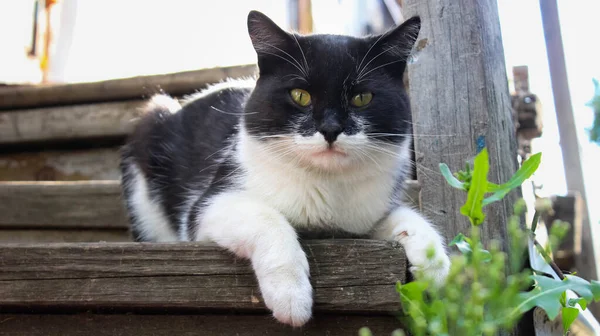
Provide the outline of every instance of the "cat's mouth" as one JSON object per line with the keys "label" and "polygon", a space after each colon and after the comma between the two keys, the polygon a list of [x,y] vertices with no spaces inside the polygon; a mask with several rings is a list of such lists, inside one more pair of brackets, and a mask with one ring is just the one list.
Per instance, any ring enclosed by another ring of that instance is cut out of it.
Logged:
{"label": "cat's mouth", "polygon": [[310,156],[317,157],[344,157],[348,156],[348,154],[334,147],[331,147],[326,149],[312,153],[312,155]]}

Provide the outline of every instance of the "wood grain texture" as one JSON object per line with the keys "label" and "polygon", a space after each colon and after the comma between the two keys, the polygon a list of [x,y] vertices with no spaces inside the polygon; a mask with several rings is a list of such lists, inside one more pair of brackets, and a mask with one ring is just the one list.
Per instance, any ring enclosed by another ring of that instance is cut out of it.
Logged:
{"label": "wood grain texture", "polygon": [[0,182],[0,226],[4,228],[118,228],[122,229],[127,227],[127,219],[120,195],[121,191],[119,181],[80,181],[76,182]]}
{"label": "wood grain texture", "polygon": [[95,82],[53,85],[6,87],[0,89],[0,110],[5,110],[21,108],[41,107],[98,102],[104,102],[117,100],[138,99],[163,91],[173,95],[179,95],[191,93],[211,83],[215,83],[227,78],[235,78],[255,75],[256,65],[237,66],[213,68],[160,75],[144,76]]}
{"label": "wood grain texture", "polygon": [[8,111],[0,112],[0,144],[9,144],[48,141],[69,141],[88,138],[125,137],[133,130],[134,123],[131,121],[139,116],[146,101],[140,100],[132,100],[132,101],[85,104],[55,107],[28,109],[16,111]]}
{"label": "wood grain texture", "polygon": [[9,229],[2,227],[0,230],[0,243],[75,243],[98,242],[131,242],[132,240],[127,229],[82,229],[78,228],[64,229]]}
{"label": "wood grain texture", "polygon": [[[413,110],[417,175],[422,187],[422,197],[425,201],[424,213],[445,231],[447,242],[460,232],[470,233],[470,223],[458,210],[465,202],[466,194],[447,185],[439,171],[439,163],[447,163],[453,172],[462,169],[466,161],[473,158],[484,145],[488,147],[491,165],[489,180],[496,182],[506,182],[517,169],[517,152],[504,59],[496,0],[406,0],[403,7],[406,19],[419,14],[422,21],[422,28],[416,43],[413,60],[409,65],[410,97]],[[486,207],[486,224],[482,226],[482,237],[485,242],[493,238],[500,240],[508,249],[506,227],[507,220],[512,211],[511,205],[517,193],[513,192],[502,201]]]}
{"label": "wood grain texture", "polygon": [[304,327],[295,329],[278,323],[271,317],[266,315],[98,315],[92,314],[70,315],[9,315],[0,315],[0,336],[90,336],[143,336],[147,335],[160,336],[194,336],[203,335],[217,336],[222,335],[265,336],[285,336],[289,335],[308,336],[330,336],[337,335],[350,336],[357,335],[360,328],[366,326],[376,335],[390,335],[392,331],[399,328],[400,324],[394,317],[386,316],[357,316],[317,315]]}
{"label": "wood grain texture", "polygon": [[6,154],[0,155],[0,181],[66,181],[89,180],[114,180],[120,178],[120,172],[118,168],[120,157],[118,146],[98,149],[78,150],[62,150]]}
{"label": "wood grain texture", "polygon": [[[64,310],[112,309],[116,310],[147,309],[187,309],[196,312],[212,310],[266,311],[252,270],[246,260],[236,259],[229,253],[211,244],[178,243],[174,244],[106,243],[100,244],[12,244],[0,246],[0,310],[4,313],[26,309],[28,313],[45,310],[54,313]],[[406,281],[406,260],[404,252],[397,243],[373,240],[349,240],[316,240],[303,242],[303,247],[309,259],[316,311],[387,313],[399,309],[399,301],[394,289],[396,281]]]}
{"label": "wood grain texture", "polygon": [[[0,182],[0,228],[47,228],[72,228],[97,229],[104,228],[123,229],[128,227],[127,220],[121,195],[121,189],[119,180],[108,180],[106,181],[77,181],[55,182]],[[408,203],[415,207],[419,207],[419,184],[415,181],[408,181],[405,196]]]}

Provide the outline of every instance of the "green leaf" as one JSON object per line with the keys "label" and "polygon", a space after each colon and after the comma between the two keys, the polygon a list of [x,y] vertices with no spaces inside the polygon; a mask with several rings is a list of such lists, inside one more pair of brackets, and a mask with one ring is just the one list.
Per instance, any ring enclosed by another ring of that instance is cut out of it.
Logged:
{"label": "green leaf", "polygon": [[448,166],[444,163],[439,163],[439,168],[442,174],[450,186],[451,186],[458,189],[465,190],[465,186],[463,182],[459,181],[451,172]]}
{"label": "green leaf", "polygon": [[460,233],[450,242],[449,246],[457,246],[457,247],[462,254],[466,255],[470,255],[472,252],[471,248],[465,237],[462,233]]}
{"label": "green leaf", "polygon": [[565,335],[567,334],[571,325],[577,318],[579,314],[579,310],[576,308],[568,307],[564,307],[562,310],[562,314],[563,330]]}
{"label": "green leaf", "polygon": [[410,314],[412,319],[416,317],[425,317],[425,313],[422,308],[425,306],[424,292],[428,287],[428,283],[421,281],[413,281],[406,284],[402,284],[399,282],[397,282],[396,287],[396,291],[399,293],[402,305],[402,309],[405,314]]}
{"label": "green leaf", "polygon": [[480,249],[480,253],[482,254],[482,261],[488,263],[486,262],[490,262],[492,260],[492,256],[490,252],[486,250],[482,249]]}
{"label": "green leaf", "polygon": [[487,187],[488,182],[487,177],[489,169],[488,154],[487,148],[485,148],[475,157],[471,183],[468,194],[466,203],[461,207],[460,212],[469,218],[472,224],[476,226],[480,225],[485,220],[485,215],[482,210],[482,203]]}
{"label": "green leaf", "polygon": [[600,300],[600,282],[596,280],[592,280],[591,283],[591,290],[593,294],[593,298],[595,302],[596,301]]}
{"label": "green leaf", "polygon": [[483,207],[489,204],[500,200],[506,196],[511,190],[520,186],[527,179],[533,175],[540,165],[542,153],[536,153],[527,159],[521,166],[517,172],[513,175],[509,181],[501,185],[497,185],[492,183],[488,184],[486,191],[495,193],[483,200]]}
{"label": "green leaf", "polygon": [[579,305],[584,311],[587,307],[587,302],[584,298],[578,297],[580,298],[573,298],[568,300],[568,302],[567,302],[569,307],[575,307],[576,304],[580,304]]}
{"label": "green leaf", "polygon": [[501,186],[497,184],[490,182],[488,182],[488,185],[487,192],[493,192],[497,191],[501,189]]}
{"label": "green leaf", "polygon": [[360,328],[358,333],[359,335],[360,336],[372,336],[372,333],[368,327],[364,327]]}
{"label": "green leaf", "polygon": [[593,297],[591,284],[585,280],[576,276],[568,275],[562,281],[539,275],[533,275],[532,279],[536,281],[536,285],[534,289],[528,292],[519,294],[519,303],[514,311],[524,313],[537,306],[543,309],[551,320],[554,320],[559,313],[562,307],[561,301],[561,297],[565,291],[570,289],[589,302]]}

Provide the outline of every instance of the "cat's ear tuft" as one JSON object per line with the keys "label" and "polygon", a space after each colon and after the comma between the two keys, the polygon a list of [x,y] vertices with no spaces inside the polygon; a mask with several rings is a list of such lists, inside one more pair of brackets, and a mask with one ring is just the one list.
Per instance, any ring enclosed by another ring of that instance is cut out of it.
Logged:
{"label": "cat's ear tuft", "polygon": [[400,25],[384,34],[382,37],[382,45],[393,54],[398,57],[407,59],[411,51],[418,36],[421,26],[421,19],[417,15],[406,20]]}
{"label": "cat's ear tuft", "polygon": [[291,36],[282,29],[266,15],[258,11],[252,10],[248,16],[247,23],[249,35],[255,50],[259,54],[263,51],[267,51],[271,49],[279,48],[282,49],[283,45],[287,42],[290,37]]}

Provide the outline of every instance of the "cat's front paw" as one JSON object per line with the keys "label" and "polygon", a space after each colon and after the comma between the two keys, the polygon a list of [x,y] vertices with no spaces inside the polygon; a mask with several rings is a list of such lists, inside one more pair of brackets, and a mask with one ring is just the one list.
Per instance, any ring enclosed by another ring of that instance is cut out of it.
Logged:
{"label": "cat's front paw", "polygon": [[403,245],[408,259],[411,265],[410,271],[417,279],[424,278],[431,280],[435,285],[440,286],[444,284],[450,269],[450,259],[446,252],[446,249],[440,236],[436,233],[428,232],[428,230],[419,230],[419,228],[406,228],[397,232],[395,239]]}
{"label": "cat's front paw", "polygon": [[308,264],[303,254],[301,259],[282,267],[278,267],[263,275],[259,276],[259,282],[262,295],[266,305],[273,313],[273,315],[279,322],[296,327],[304,325],[312,316],[313,294],[313,290],[309,280],[309,273]]}
{"label": "cat's front paw", "polygon": [[[304,325],[311,317],[313,301],[312,292],[312,288],[307,276],[300,277],[299,279],[291,279],[283,275],[280,279],[274,279],[278,286],[272,288],[273,292],[263,294],[267,307],[271,309],[275,318],[282,323],[297,327]],[[270,292],[271,290],[265,291]]]}

